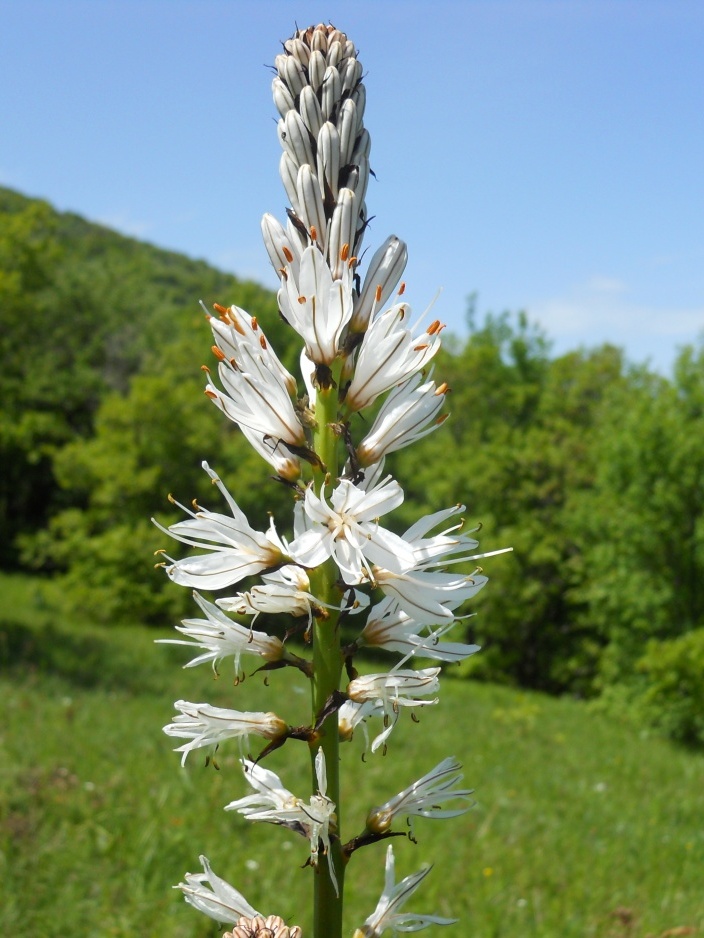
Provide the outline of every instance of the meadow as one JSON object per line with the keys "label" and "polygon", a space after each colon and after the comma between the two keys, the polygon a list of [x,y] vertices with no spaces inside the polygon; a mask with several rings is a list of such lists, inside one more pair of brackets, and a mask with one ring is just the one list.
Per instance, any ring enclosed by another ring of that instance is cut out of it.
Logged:
{"label": "meadow", "polygon": [[[219,771],[196,752],[183,769],[161,727],[172,719],[174,699],[183,698],[245,709],[271,709],[275,699],[259,674],[234,689],[227,667],[216,681],[207,665],[182,671],[188,650],[153,642],[174,633],[123,625],[104,627],[64,619],[52,610],[52,597],[31,577],[1,576],[0,671],[4,715],[0,727],[0,934],[13,937],[215,938],[223,929],[188,907],[173,887],[187,870],[196,872],[201,853],[257,907],[307,927],[310,881],[305,844],[291,833],[265,825],[250,825],[222,809],[225,803],[246,793],[233,745],[218,752]],[[704,756],[594,713],[584,703],[446,677],[439,706],[424,710],[419,727],[403,718],[391,737],[388,756],[364,754],[361,732],[345,751],[348,807],[344,825],[351,837],[369,810],[452,753],[464,763],[465,781],[475,789],[476,807],[455,821],[418,821],[414,828],[416,843],[396,840],[397,873],[404,876],[430,861],[436,866],[408,909],[457,916],[462,922],[449,933],[430,928],[426,933],[492,938],[660,938],[704,934]],[[374,908],[383,883],[383,845],[376,845],[354,855],[348,873],[346,922],[350,933]],[[304,746],[292,741],[266,762],[294,792],[308,775]],[[270,674],[269,684],[301,701],[302,720],[307,700],[301,677],[281,671]]]}

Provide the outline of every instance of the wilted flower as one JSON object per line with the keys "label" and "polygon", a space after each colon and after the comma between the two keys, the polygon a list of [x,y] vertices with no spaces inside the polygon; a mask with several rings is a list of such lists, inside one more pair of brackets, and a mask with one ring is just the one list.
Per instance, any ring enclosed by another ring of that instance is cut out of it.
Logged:
{"label": "wilted flower", "polygon": [[432,924],[445,925],[456,923],[457,919],[449,919],[434,915],[420,915],[409,913],[400,913],[396,911],[402,907],[433,867],[428,867],[406,877],[398,883],[394,882],[395,876],[393,848],[390,844],[387,850],[385,874],[385,886],[374,913],[367,918],[362,928],[355,931],[353,938],[377,938],[389,928],[403,932],[417,931]]}
{"label": "wilted flower", "polygon": [[219,922],[233,922],[242,916],[252,918],[259,915],[237,890],[224,880],[214,874],[206,857],[200,856],[204,872],[196,874],[186,873],[184,882],[173,888],[181,889],[187,902],[203,913]]}

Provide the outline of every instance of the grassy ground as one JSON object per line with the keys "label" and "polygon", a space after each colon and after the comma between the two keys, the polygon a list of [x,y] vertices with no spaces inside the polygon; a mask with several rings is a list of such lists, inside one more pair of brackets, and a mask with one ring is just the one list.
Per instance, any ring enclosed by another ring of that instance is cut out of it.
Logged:
{"label": "grassy ground", "polygon": [[[280,690],[303,718],[308,697],[297,674],[272,673],[269,688],[256,676],[234,690],[225,670],[216,683],[208,666],[184,671],[187,650],[153,644],[154,633],[121,627],[105,631],[55,622],[40,592],[29,580],[0,578],[0,668],[4,717],[0,725],[0,934],[13,937],[213,938],[223,930],[189,908],[171,888],[187,870],[196,871],[200,852],[256,906],[306,926],[311,870],[300,868],[306,857],[305,843],[288,832],[266,825],[249,825],[221,808],[247,792],[236,764],[236,747],[222,747],[218,772],[196,755],[183,770],[160,728],[172,718],[172,701],[179,697],[247,709],[281,709]],[[477,806],[460,820],[417,822],[417,844],[396,841],[397,872],[402,876],[431,861],[436,865],[408,909],[461,917],[452,934],[480,938],[566,938],[704,935],[704,758],[606,721],[574,702],[446,679],[440,704],[423,712],[420,727],[403,716],[390,741],[388,756],[361,756],[361,739],[346,747],[346,837],[360,828],[369,805],[382,801],[451,753],[463,760],[467,782],[476,789]],[[350,933],[375,906],[383,881],[383,844],[354,855],[348,875],[347,918]],[[304,793],[308,770],[304,746],[292,742],[266,762],[292,790]]]}

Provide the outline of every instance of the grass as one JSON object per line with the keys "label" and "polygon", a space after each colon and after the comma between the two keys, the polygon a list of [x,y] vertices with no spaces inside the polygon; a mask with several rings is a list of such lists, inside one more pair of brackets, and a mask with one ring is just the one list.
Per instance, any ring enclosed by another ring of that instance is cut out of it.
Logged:
{"label": "grass", "polygon": [[[183,770],[160,728],[172,718],[172,701],[180,697],[247,709],[283,709],[280,695],[303,721],[308,697],[299,674],[272,673],[268,689],[258,675],[234,690],[225,670],[217,682],[207,667],[182,670],[187,650],[152,643],[157,634],[138,628],[99,629],[54,621],[50,602],[31,580],[1,577],[0,656],[4,718],[0,727],[0,934],[13,936],[214,938],[223,930],[191,909],[170,888],[206,854],[217,871],[236,885],[254,906],[307,927],[311,870],[302,868],[306,845],[292,834],[268,825],[249,825],[221,808],[247,791],[236,764],[236,746],[222,747],[219,772],[196,755]],[[361,737],[345,748],[345,837],[362,827],[366,812],[452,753],[464,761],[466,781],[476,789],[476,808],[458,820],[416,822],[417,844],[396,840],[397,873],[404,876],[429,861],[436,864],[408,909],[457,916],[462,920],[452,933],[430,928],[425,934],[470,935],[474,938],[645,938],[651,936],[704,935],[704,757],[606,720],[577,703],[447,678],[439,706],[425,709],[418,727],[404,713],[391,738],[388,755],[362,756]],[[383,844],[356,853],[350,865],[346,898],[349,935],[374,907],[383,883]],[[309,767],[303,746],[292,742],[266,762],[293,791],[305,793]]]}

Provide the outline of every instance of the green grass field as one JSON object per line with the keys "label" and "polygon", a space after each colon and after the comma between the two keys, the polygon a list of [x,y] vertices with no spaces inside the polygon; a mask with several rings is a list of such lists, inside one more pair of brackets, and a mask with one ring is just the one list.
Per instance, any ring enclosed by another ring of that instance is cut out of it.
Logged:
{"label": "green grass field", "polygon": [[[244,709],[278,709],[281,690],[304,720],[308,693],[299,674],[271,673],[268,689],[258,675],[234,689],[226,668],[217,682],[207,666],[182,671],[188,650],[153,644],[156,633],[137,628],[100,629],[57,621],[36,583],[22,578],[1,577],[0,656],[4,716],[0,728],[0,934],[8,937],[214,938],[223,930],[188,907],[171,887],[206,854],[217,872],[235,884],[254,906],[307,927],[312,872],[303,868],[307,844],[284,829],[248,823],[221,808],[246,792],[234,745],[220,749],[218,772],[195,753],[184,770],[161,727],[172,719],[172,702],[180,697]],[[429,861],[436,865],[407,910],[459,916],[454,930],[427,929],[426,934],[500,938],[566,938],[704,935],[704,757],[606,720],[578,703],[445,678],[440,704],[422,713],[420,726],[403,718],[391,738],[388,755],[362,756],[361,736],[344,749],[347,792],[343,835],[360,830],[367,811],[452,754],[465,764],[465,781],[476,790],[476,808],[458,820],[416,822],[417,844],[396,840],[397,873],[404,876]],[[383,883],[384,844],[358,852],[349,864],[346,919],[350,933],[374,908]],[[290,742],[266,762],[291,790],[305,794],[309,763],[304,745]]]}

